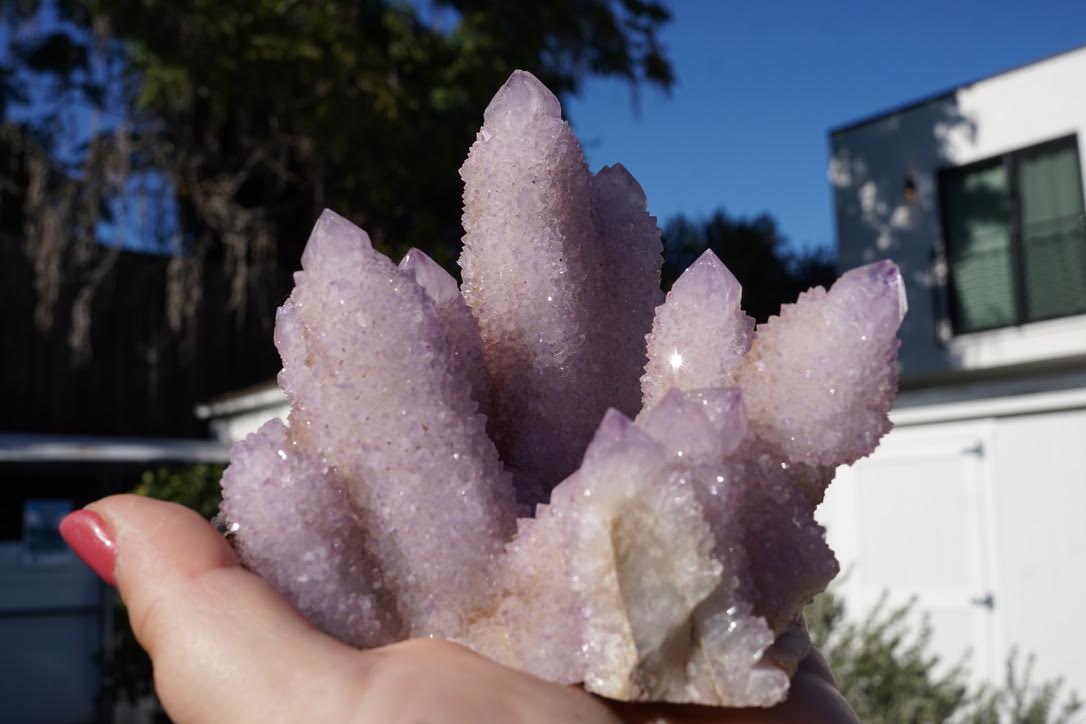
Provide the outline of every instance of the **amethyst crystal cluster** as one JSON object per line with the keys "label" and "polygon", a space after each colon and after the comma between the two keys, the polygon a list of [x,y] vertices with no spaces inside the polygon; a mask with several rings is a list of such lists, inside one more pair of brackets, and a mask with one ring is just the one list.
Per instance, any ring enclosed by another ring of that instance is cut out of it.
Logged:
{"label": "amethyst crystal cluster", "polygon": [[275,342],[284,362],[279,379],[291,402],[289,421],[271,421],[234,448],[224,479],[222,512],[244,563],[285,593],[316,626],[354,645],[371,647],[418,635],[454,639],[506,665],[618,699],[770,706],[786,696],[789,677],[803,651],[792,628],[802,607],[839,569],[813,513],[836,469],[871,452],[890,425],[886,416],[895,393],[896,332],[905,310],[902,281],[893,263],[881,262],[847,272],[830,290],[814,288],[758,329],[740,307],[741,285],[710,251],[685,272],[664,300],[660,290],[661,236],[638,182],[617,164],[592,175],[555,96],[529,73],[516,72],[494,98],[465,164],[463,286],[421,252],[411,250],[398,265],[373,249],[365,232],[326,210],[309,238],[293,293],[277,315]]}

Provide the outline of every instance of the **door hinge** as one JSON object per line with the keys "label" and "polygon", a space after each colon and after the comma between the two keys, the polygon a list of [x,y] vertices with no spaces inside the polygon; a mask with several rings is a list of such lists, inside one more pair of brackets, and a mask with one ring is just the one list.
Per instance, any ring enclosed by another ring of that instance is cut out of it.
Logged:
{"label": "door hinge", "polygon": [[977,441],[974,445],[966,447],[961,450],[962,454],[972,455],[980,458],[984,458],[986,452],[984,443],[981,441]]}

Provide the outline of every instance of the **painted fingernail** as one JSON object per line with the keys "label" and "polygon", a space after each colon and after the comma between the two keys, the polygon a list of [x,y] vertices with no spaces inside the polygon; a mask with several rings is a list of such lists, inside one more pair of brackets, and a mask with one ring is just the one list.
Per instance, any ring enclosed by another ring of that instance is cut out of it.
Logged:
{"label": "painted fingernail", "polygon": [[101,516],[91,510],[80,510],[69,514],[60,522],[59,531],[62,537],[82,560],[109,585],[114,585],[115,544],[112,535]]}

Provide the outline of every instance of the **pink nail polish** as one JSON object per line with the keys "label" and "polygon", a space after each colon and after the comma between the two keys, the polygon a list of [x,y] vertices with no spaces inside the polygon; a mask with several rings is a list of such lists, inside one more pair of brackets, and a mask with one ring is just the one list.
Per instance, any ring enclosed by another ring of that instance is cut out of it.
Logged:
{"label": "pink nail polish", "polygon": [[91,510],[80,510],[69,514],[60,522],[59,531],[62,537],[83,561],[109,585],[114,585],[115,544],[112,535],[101,516]]}

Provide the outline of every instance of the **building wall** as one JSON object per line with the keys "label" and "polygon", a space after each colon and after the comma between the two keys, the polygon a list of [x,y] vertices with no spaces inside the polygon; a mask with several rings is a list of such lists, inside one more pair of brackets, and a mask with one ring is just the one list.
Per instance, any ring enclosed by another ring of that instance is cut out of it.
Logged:
{"label": "building wall", "polygon": [[[941,234],[936,173],[941,168],[966,164],[1063,136],[1078,133],[1081,159],[1086,159],[1086,93],[1080,92],[1086,82],[1086,48],[970,85],[915,107],[832,133],[830,179],[834,187],[840,264],[843,269],[889,256],[899,264],[906,280],[910,309],[903,326],[902,366],[905,385],[918,385],[954,372],[973,371],[1052,360],[1086,358],[1086,315],[955,337],[946,343],[939,341],[936,325],[942,314],[934,283],[933,252]],[[905,177],[912,178],[916,193],[909,199],[905,193]]]}
{"label": "building wall", "polygon": [[32,553],[20,543],[0,542],[0,693],[4,703],[0,720],[8,722],[34,722],[43,724],[99,721],[100,672],[97,661],[104,641],[107,590],[94,573],[69,552]]}
{"label": "building wall", "polygon": [[284,400],[282,404],[264,407],[251,411],[240,412],[216,419],[211,422],[210,426],[213,437],[220,442],[232,444],[243,439],[258,429],[265,423],[276,418],[286,421],[289,413],[289,406]]}

